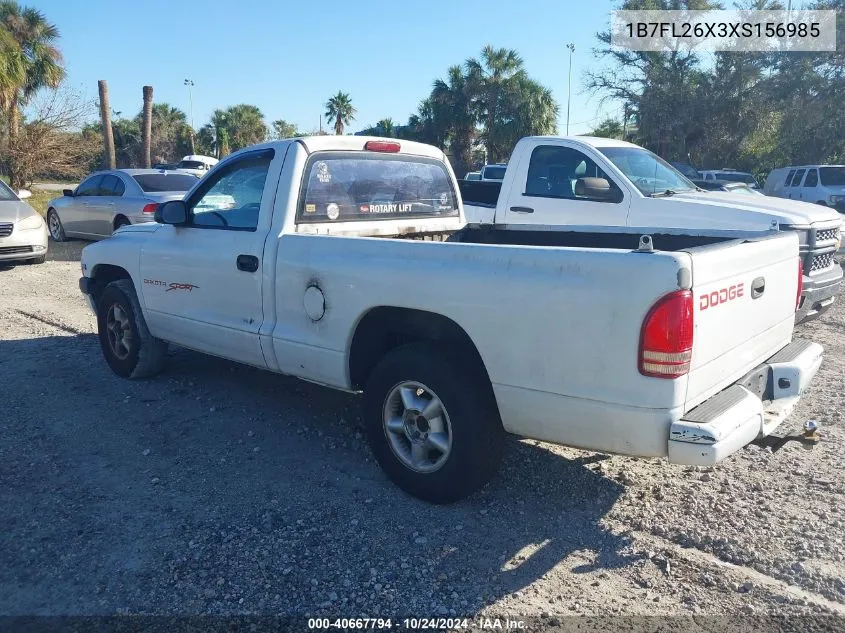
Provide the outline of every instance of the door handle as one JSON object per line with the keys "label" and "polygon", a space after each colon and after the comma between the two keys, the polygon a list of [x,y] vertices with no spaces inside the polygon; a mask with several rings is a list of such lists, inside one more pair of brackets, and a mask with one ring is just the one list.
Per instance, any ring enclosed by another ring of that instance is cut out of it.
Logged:
{"label": "door handle", "polygon": [[764,294],[765,290],[765,277],[757,277],[752,283],[751,287],[751,291],[752,299],[756,299],[760,297]]}
{"label": "door handle", "polygon": [[514,207],[510,207],[510,211],[517,213],[533,213],[534,209],[533,208],[518,206],[512,206]]}
{"label": "door handle", "polygon": [[249,272],[257,272],[259,265],[259,261],[256,256],[242,254],[237,256],[236,262],[238,270]]}

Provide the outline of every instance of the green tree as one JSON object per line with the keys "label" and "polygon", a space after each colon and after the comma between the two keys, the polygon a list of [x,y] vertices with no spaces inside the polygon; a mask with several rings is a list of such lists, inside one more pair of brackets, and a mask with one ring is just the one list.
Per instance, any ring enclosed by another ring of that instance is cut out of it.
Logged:
{"label": "green tree", "polygon": [[388,117],[379,121],[376,126],[379,131],[379,135],[381,136],[390,138],[395,137],[395,125],[392,118]]}
{"label": "green tree", "polygon": [[592,136],[616,139],[622,139],[623,131],[623,127],[621,123],[612,117],[608,117],[596,128],[588,135]]}
{"label": "green tree", "polygon": [[355,119],[356,109],[352,104],[349,94],[341,91],[330,98],[325,105],[326,109],[325,115],[329,124],[334,125],[335,135],[342,135],[345,127],[349,125]]}
{"label": "green tree", "polygon": [[[192,130],[188,124],[186,114],[181,110],[167,103],[156,103],[151,106],[151,147],[150,151],[152,162],[174,162],[190,152],[190,138]],[[143,125],[143,110],[134,118],[139,127]]]}
{"label": "green tree", "polygon": [[[8,124],[8,133],[10,148],[16,149],[19,137],[21,110],[41,88],[49,87],[57,88],[65,75],[61,54],[54,44],[59,37],[58,29],[46,19],[45,15],[36,9],[21,6],[16,1],[4,0],[0,3],[0,23],[8,35],[3,36],[7,50],[13,40],[18,48],[11,47],[12,57],[1,64],[6,67],[4,96],[1,100],[7,102],[4,109]],[[22,183],[13,157],[9,166],[10,185],[14,188],[21,188]],[[19,155],[18,151],[12,151],[11,156]]]}
{"label": "green tree", "polygon": [[471,87],[469,79],[460,66],[452,66],[447,70],[447,80],[439,79],[435,80],[430,98],[436,119],[442,128],[454,168],[459,173],[464,173],[472,162],[472,151],[477,135],[477,116],[473,108]]}
{"label": "green tree", "polygon": [[297,126],[294,124],[281,119],[272,122],[272,135],[273,139],[278,140],[293,138],[298,135]]}
{"label": "green tree", "polygon": [[516,51],[509,49],[496,49],[489,45],[482,50],[480,59],[469,59],[466,63],[466,90],[471,99],[472,108],[483,128],[482,137],[487,150],[487,161],[499,162],[507,159],[519,138],[529,135],[553,133],[556,129],[558,106],[552,96],[551,91],[529,78],[524,68],[523,61]]}
{"label": "green tree", "polygon": [[225,112],[225,126],[231,151],[236,151],[248,146],[263,142],[267,139],[268,131],[264,120],[264,116],[257,106],[245,104],[240,104],[228,108]]}

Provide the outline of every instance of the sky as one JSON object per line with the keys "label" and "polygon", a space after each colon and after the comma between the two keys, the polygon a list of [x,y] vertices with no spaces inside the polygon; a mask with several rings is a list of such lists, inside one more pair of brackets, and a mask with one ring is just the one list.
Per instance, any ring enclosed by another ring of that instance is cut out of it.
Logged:
{"label": "sky", "polygon": [[[268,123],[279,118],[295,123],[302,132],[317,129],[328,98],[340,90],[349,93],[358,112],[350,131],[361,130],[388,116],[401,125],[429,93],[434,79],[446,76],[447,68],[478,55],[485,44],[518,50],[530,76],[552,90],[560,106],[559,133],[566,133],[569,52],[565,44],[573,42],[570,133],[587,133],[610,113],[619,117],[622,107],[611,103],[600,109],[599,99],[584,88],[584,73],[599,66],[591,50],[596,46],[595,33],[608,28],[612,0],[597,0],[587,3],[570,0],[426,0],[422,2],[371,0],[344,1],[218,0],[117,2],[113,0],[20,0],[22,4],[40,9],[58,28],[70,85],[96,100],[98,79],[108,81],[112,109],[130,117],[142,109],[142,85],[153,85],[155,102],[166,102],[185,111],[196,129],[207,122],[212,110],[242,103],[258,105]],[[192,108],[184,79],[193,80]]]}

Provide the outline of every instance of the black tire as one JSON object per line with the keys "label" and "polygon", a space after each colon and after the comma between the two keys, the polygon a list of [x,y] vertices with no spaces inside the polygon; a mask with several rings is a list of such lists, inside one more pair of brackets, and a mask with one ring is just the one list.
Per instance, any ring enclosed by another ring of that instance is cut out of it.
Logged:
{"label": "black tire", "polygon": [[[166,359],[167,343],[152,336],[147,327],[132,282],[126,278],[109,283],[99,297],[97,314],[99,341],[104,358],[111,369],[120,377],[136,379],[147,377],[157,374],[163,369]],[[123,337],[128,333],[125,347],[121,347],[122,354],[118,354],[115,350],[109,334],[109,313],[116,305],[128,323],[128,329],[122,329]]]}
{"label": "black tire", "polygon": [[817,201],[817,204],[823,206],[827,207],[828,206],[826,202],[824,201]]}
{"label": "black tire", "polygon": [[[408,493],[423,500],[438,504],[455,502],[468,496],[488,482],[499,466],[504,446],[504,433],[491,385],[483,372],[456,357],[434,343],[423,342],[409,344],[390,351],[371,372],[364,391],[364,416],[368,440],[377,461],[393,482]],[[389,396],[399,384],[406,381],[421,383],[430,389],[442,403],[448,417],[451,435],[451,449],[442,466],[432,472],[417,472],[405,464],[392,448],[384,422],[384,414]]]}
{"label": "black tire", "polygon": [[50,208],[47,213],[47,224],[50,237],[56,242],[62,242],[67,241],[67,237],[59,216],[54,209]]}

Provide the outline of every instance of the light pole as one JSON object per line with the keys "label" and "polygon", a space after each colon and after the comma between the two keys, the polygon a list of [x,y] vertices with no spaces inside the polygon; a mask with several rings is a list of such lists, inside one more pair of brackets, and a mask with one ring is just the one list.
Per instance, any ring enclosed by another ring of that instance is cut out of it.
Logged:
{"label": "light pole", "polygon": [[188,87],[190,109],[191,131],[190,137],[191,151],[193,155],[195,153],[194,138],[194,122],[193,113],[192,90],[193,85],[194,87],[194,82],[190,79],[184,79],[184,85]]}
{"label": "light pole", "polygon": [[566,124],[566,134],[569,135],[570,112],[571,100],[571,82],[572,60],[572,56],[574,52],[575,48],[574,43],[567,43],[566,48],[570,50],[569,61],[568,86],[567,115]]}

